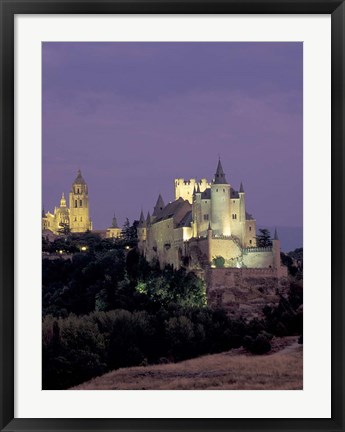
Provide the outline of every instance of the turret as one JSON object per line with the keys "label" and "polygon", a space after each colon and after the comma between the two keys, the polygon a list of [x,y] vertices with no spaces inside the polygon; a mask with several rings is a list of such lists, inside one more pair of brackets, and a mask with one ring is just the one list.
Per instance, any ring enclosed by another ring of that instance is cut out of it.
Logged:
{"label": "turret", "polygon": [[139,222],[137,230],[138,238],[139,242],[147,240],[146,239],[147,234],[146,229],[146,222],[143,213],[142,209],[141,211],[140,218],[139,217]]}
{"label": "turret", "polygon": [[217,168],[214,179],[211,186],[211,216],[212,228],[216,236],[217,235],[231,236],[230,223],[230,185],[227,183],[220,159],[219,159]]}
{"label": "turret", "polygon": [[151,219],[150,212],[147,213],[146,222],[146,223],[147,228],[150,224],[151,226]]}
{"label": "turret", "polygon": [[163,199],[160,193],[159,196],[157,200],[156,204],[154,208],[153,216],[157,217],[161,211],[162,211],[165,206]]}
{"label": "turret", "polygon": [[241,222],[245,222],[246,218],[245,199],[245,194],[242,182],[240,183],[239,196],[240,200],[239,209],[239,221]]}
{"label": "turret", "polygon": [[280,255],[281,249],[280,241],[278,235],[276,227],[275,229],[274,236],[272,242],[273,261],[274,267],[278,273],[278,277],[279,276],[281,267],[281,259]]}

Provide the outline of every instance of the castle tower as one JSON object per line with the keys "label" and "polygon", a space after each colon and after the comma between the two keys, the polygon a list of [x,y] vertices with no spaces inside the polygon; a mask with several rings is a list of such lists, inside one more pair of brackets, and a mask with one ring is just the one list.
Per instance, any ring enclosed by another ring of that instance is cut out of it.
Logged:
{"label": "castle tower", "polygon": [[212,229],[215,235],[231,236],[230,223],[230,185],[227,183],[220,159],[219,159],[215,177],[212,183],[211,188],[211,221]]}
{"label": "castle tower", "polygon": [[193,197],[192,213],[193,217],[193,236],[197,238],[200,234],[200,227],[202,219],[201,200],[201,193],[199,185],[199,183],[196,184],[198,185],[194,188]]}
{"label": "castle tower", "polygon": [[241,243],[245,245],[246,235],[246,216],[245,199],[245,195],[244,188],[242,182],[240,183],[239,196],[239,213],[240,233]]}
{"label": "castle tower", "polygon": [[146,229],[146,221],[143,214],[143,211],[141,211],[139,222],[137,229],[138,238],[139,242],[145,241],[146,239],[147,234]]}
{"label": "castle tower", "polygon": [[160,193],[159,196],[157,200],[156,204],[154,208],[153,216],[157,217],[161,211],[162,211],[165,206],[163,199]]}
{"label": "castle tower", "polygon": [[280,275],[281,263],[281,259],[280,255],[281,249],[280,241],[278,236],[277,229],[275,229],[274,236],[272,242],[273,262],[273,266],[277,273],[278,278]]}
{"label": "castle tower", "polygon": [[77,176],[73,183],[69,196],[70,210],[70,226],[71,232],[85,232],[92,229],[91,222],[89,216],[89,210],[88,189],[87,185],[82,175],[80,170],[78,170]]}

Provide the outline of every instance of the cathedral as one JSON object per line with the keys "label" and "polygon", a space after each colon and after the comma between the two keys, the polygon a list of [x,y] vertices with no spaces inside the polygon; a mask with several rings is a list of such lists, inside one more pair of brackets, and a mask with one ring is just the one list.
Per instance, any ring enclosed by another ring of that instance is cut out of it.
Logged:
{"label": "cathedral", "polygon": [[82,233],[92,229],[92,222],[89,216],[89,206],[88,187],[79,169],[77,175],[72,185],[69,195],[69,207],[67,207],[66,199],[63,192],[60,201],[60,206],[55,208],[53,213],[43,211],[42,218],[42,230],[47,230],[57,235],[67,228],[73,233]]}
{"label": "cathedral", "polygon": [[206,178],[199,181],[195,179],[185,180],[181,178],[174,179],[175,195],[175,200],[166,206],[160,194],[152,213],[145,218],[142,211],[139,220],[138,231],[139,249],[149,262],[157,260],[163,268],[167,263],[177,269],[183,266],[194,268],[216,267],[220,259],[224,268],[259,269],[268,269],[278,277],[286,274],[286,268],[281,265],[280,256],[280,242],[276,232],[271,246],[263,248],[256,245],[256,220],[246,211],[245,192],[242,183],[236,191],[227,180],[219,159],[214,179],[209,183]]}

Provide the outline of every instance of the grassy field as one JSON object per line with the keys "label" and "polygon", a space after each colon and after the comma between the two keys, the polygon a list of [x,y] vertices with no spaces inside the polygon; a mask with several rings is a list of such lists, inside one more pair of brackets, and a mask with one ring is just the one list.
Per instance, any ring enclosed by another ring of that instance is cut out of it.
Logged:
{"label": "grassy field", "polygon": [[297,337],[287,337],[285,338],[275,338],[272,342],[272,352],[266,355],[258,356],[246,353],[242,348],[223,353],[205,356],[173,364],[158,365],[142,367],[125,368],[111,372],[75,387],[73,389],[88,390],[118,390],[122,389],[131,390],[195,390],[199,389],[220,390],[292,390],[303,388],[303,346],[297,344]]}

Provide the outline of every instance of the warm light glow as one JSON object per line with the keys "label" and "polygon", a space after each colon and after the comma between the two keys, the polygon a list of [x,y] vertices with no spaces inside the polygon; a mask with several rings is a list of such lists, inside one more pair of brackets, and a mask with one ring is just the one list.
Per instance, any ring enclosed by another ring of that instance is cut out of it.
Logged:
{"label": "warm light glow", "polygon": [[82,251],[86,251],[87,249],[87,247],[86,246],[82,246],[81,249]]}
{"label": "warm light glow", "polygon": [[128,246],[129,245],[125,246],[125,249],[129,250],[131,248]]}
{"label": "warm light glow", "polygon": [[59,250],[59,253],[62,254],[63,254],[63,250]]}

